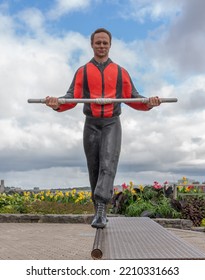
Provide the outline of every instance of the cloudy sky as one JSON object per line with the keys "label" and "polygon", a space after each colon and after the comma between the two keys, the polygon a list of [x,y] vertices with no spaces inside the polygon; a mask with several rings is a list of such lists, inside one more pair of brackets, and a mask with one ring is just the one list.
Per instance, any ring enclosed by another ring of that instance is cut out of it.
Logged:
{"label": "cloudy sky", "polygon": [[121,184],[132,180],[135,184],[170,181],[175,181],[184,176],[203,182],[205,178],[205,131],[204,127],[205,119],[205,16],[205,0],[169,0],[45,0],[2,0],[0,6],[0,143],[0,179],[5,179],[5,185],[26,188],[38,187],[43,188],[89,186],[87,170],[82,141],[84,118],[82,111],[82,104],[78,104],[73,110],[58,113],[42,104],[27,104],[27,98],[43,98],[48,95],[53,96],[61,96],[65,94],[71,82],[76,69],[91,59],[93,54],[90,45],[90,34],[99,27],[104,27],[112,31],[113,41],[110,55],[111,59],[128,70],[139,92],[144,96],[177,97],[179,103],[165,104],[148,112],[137,111],[123,104],[121,119],[123,130],[123,140],[120,161],[115,183]]}

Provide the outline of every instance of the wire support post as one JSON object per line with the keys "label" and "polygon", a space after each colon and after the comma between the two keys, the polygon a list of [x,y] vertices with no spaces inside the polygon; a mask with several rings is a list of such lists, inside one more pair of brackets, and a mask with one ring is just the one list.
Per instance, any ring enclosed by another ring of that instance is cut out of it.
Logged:
{"label": "wire support post", "polygon": [[96,228],[96,233],[93,245],[93,248],[91,252],[91,257],[96,260],[102,259],[103,255],[102,240],[103,242],[103,230],[102,228],[98,228],[97,230]]}

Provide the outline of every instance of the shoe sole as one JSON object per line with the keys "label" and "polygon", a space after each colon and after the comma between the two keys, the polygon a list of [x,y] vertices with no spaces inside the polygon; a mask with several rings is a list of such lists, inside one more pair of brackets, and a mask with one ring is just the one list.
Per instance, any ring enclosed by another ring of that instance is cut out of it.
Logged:
{"label": "shoe sole", "polygon": [[92,225],[90,226],[94,228],[98,228],[102,229],[106,227],[106,225],[102,226],[103,225]]}

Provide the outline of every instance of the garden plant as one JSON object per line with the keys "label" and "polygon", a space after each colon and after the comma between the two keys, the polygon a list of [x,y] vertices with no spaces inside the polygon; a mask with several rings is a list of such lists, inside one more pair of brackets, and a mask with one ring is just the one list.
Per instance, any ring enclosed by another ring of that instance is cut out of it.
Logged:
{"label": "garden plant", "polygon": [[61,192],[63,191],[57,191],[53,192],[50,190],[37,193],[26,191],[22,193],[6,194],[0,194],[0,213],[15,213],[50,214],[84,214],[93,212],[93,205],[91,201],[91,193],[88,191],[76,191],[76,189],[72,189],[71,191]]}
{"label": "garden plant", "polygon": [[[108,208],[108,213],[135,217],[146,216],[152,218],[177,218],[190,219],[195,226],[205,226],[205,201],[204,190],[193,186],[187,186],[185,178],[182,182],[185,183],[178,186],[177,185],[178,195],[176,199],[173,198],[173,188],[166,182],[162,185],[155,181],[152,185],[143,186],[143,185],[134,186],[133,182],[128,183],[130,184],[123,183],[119,190],[115,187],[112,202]],[[17,213],[48,214],[92,214],[94,210],[90,191],[86,191],[76,190],[75,188],[65,192],[58,190],[54,192],[51,190],[41,191],[37,193],[29,191],[26,191],[19,193],[8,194],[4,193],[0,194],[0,213]],[[187,197],[180,194],[189,194]]]}

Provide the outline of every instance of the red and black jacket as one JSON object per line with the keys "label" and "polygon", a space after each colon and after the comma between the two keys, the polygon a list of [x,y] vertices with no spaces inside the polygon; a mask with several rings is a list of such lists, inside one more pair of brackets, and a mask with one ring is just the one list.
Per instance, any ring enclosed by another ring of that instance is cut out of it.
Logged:
{"label": "red and black jacket", "polygon": [[[135,88],[131,79],[127,71],[115,63],[114,64],[110,58],[104,63],[99,63],[93,58],[90,62],[79,68],[76,72],[73,80],[67,93],[61,98],[92,98],[90,99],[99,98],[139,98],[144,97],[139,94]],[[121,104],[119,103],[107,104],[103,105],[92,103],[84,103],[84,107],[83,111],[85,115],[89,116],[98,117],[102,117],[107,118],[120,115],[121,113]],[[141,103],[125,103],[135,109],[144,111],[149,110],[148,105]],[[68,103],[66,104],[62,104],[57,111],[60,112],[71,109],[76,106],[76,103]]]}

